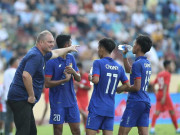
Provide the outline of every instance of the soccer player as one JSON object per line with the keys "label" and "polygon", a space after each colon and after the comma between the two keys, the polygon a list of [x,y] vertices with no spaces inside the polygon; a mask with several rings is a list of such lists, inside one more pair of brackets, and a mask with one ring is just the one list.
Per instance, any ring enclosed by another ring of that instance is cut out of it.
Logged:
{"label": "soccer player", "polygon": [[[78,108],[77,101],[75,96],[75,92],[73,83],[73,79],[79,82],[81,79],[79,72],[78,74],[79,71],[76,64],[75,59],[71,54],[64,55],[53,60],[48,61],[46,67],[47,65],[47,68],[45,74],[45,86],[50,89],[49,94],[50,106],[51,110],[50,119],[50,124],[53,124],[54,131],[54,135],[61,135],[62,133],[63,127],[63,123],[66,122],[69,124],[71,131],[73,135],[79,135],[80,133],[80,113]],[[70,35],[66,35],[62,34],[57,36],[56,41],[58,48],[65,48],[71,46],[72,43]]]}
{"label": "soccer player", "polygon": [[[17,58],[16,57],[12,57],[9,62],[9,66],[10,66],[9,68],[5,70],[3,82],[3,88],[4,98],[7,103],[7,101],[7,97],[10,85],[13,79],[17,68],[19,64],[19,62]],[[5,127],[5,135],[12,135],[13,129],[13,113],[11,109],[8,104],[6,104],[6,112]]]}
{"label": "soccer player", "polygon": [[84,71],[82,63],[77,63],[77,66],[79,70],[79,72],[81,76],[81,80],[80,82],[76,82],[74,83],[77,88],[77,90],[76,94],[79,110],[82,116],[83,120],[84,127],[86,127],[86,122],[88,113],[88,109],[89,101],[88,92],[91,88],[90,81],[88,79],[88,73],[87,73]]}
{"label": "soccer player", "polygon": [[132,52],[136,55],[136,59],[132,66],[130,65],[128,60],[126,56],[127,51],[126,49],[123,53],[123,60],[126,72],[131,74],[130,75],[130,82],[131,86],[127,89],[121,90],[124,91],[129,92],[128,95],[127,104],[120,123],[119,131],[118,135],[128,135],[128,134],[132,127],[137,127],[140,135],[148,135],[149,117],[150,107],[150,99],[147,92],[147,88],[149,84],[149,81],[151,73],[151,65],[150,63],[144,55],[145,53],[149,51],[152,45],[152,41],[151,40],[148,36],[140,35],[135,40]]}
{"label": "soccer player", "polygon": [[[173,106],[173,104],[170,97],[169,92],[169,88],[171,76],[172,66],[171,61],[167,60],[166,60],[163,62],[164,68],[166,70],[159,72],[153,84],[153,88],[156,95],[156,111],[154,115],[153,115],[151,127],[150,133],[153,134],[155,134],[155,129],[154,129],[156,121],[160,113],[165,111],[169,111],[169,113],[171,117],[173,123],[177,133],[180,133],[180,128],[179,130],[177,120]],[[157,94],[154,87],[157,83],[159,87]]]}
{"label": "soccer player", "polygon": [[54,38],[52,34],[48,31],[46,30],[40,33],[37,38],[35,46],[29,50],[20,63],[17,69],[13,80],[10,86],[10,88],[8,94],[8,103],[13,112],[15,125],[16,127],[16,135],[37,135],[37,131],[33,112],[33,107],[35,104],[40,98],[44,85],[44,73],[46,61],[63,55],[69,52],[70,51],[77,51],[76,48],[78,46],[72,46],[67,48],[51,50],[54,46]]}
{"label": "soccer player", "polygon": [[119,83],[120,80],[123,84],[122,86],[126,86],[126,84],[128,88],[128,79],[122,66],[117,63],[116,61],[111,58],[111,52],[115,49],[116,45],[114,41],[108,38],[104,38],[99,41],[98,50],[98,54],[100,58],[100,59],[96,60],[93,62],[92,81],[94,84],[94,88],[90,102],[88,109],[89,112],[86,125],[86,131],[87,135],[94,135],[96,134],[98,129],[102,129],[103,131],[103,135],[112,135],[113,131],[113,127],[115,110],[114,104],[115,102],[115,95],[117,87]]}

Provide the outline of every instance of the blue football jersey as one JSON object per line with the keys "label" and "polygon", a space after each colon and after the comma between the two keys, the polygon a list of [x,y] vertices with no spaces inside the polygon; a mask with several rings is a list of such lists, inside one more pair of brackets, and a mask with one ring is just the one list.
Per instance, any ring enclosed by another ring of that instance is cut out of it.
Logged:
{"label": "blue football jersey", "polygon": [[98,84],[94,84],[94,88],[90,102],[88,109],[90,111],[102,116],[114,117],[114,113],[115,109],[114,110],[115,97],[115,93],[120,80],[122,83],[126,83],[128,80],[127,75],[126,77],[125,72],[121,65],[116,62],[111,58],[110,57],[106,57],[98,60],[95,60],[93,64],[93,71],[92,75],[95,76],[99,76],[99,80]]}
{"label": "blue football jersey", "polygon": [[25,88],[22,76],[23,72],[24,71],[28,72],[31,75],[32,79],[34,93],[36,98],[36,102],[39,100],[44,86],[44,72],[47,59],[48,60],[52,57],[52,53],[50,52],[43,56],[39,49],[35,46],[36,47],[31,48],[25,56],[24,56],[17,69],[13,80],[10,87],[8,95],[8,100],[20,101],[25,100],[27,101],[28,99],[28,94],[26,88]]}
{"label": "blue football jersey", "polygon": [[134,80],[137,79],[141,79],[141,87],[139,91],[137,92],[129,92],[128,95],[128,100],[139,101],[143,101],[149,103],[150,103],[150,99],[148,95],[147,90],[148,87],[151,74],[151,65],[150,63],[145,56],[140,56],[139,58],[138,56],[132,66],[130,77],[130,84],[132,85],[134,84]]}
{"label": "blue football jersey", "polygon": [[[49,98],[51,106],[51,108],[60,106],[61,107],[71,107],[76,104],[77,104],[73,82],[73,78],[71,77],[70,81],[67,82],[58,86],[50,88],[49,94]],[[72,67],[76,72],[80,71],[78,69],[74,58],[73,55],[69,54],[67,54],[66,59],[64,59],[60,57],[48,61],[46,66],[45,75],[47,77],[49,76],[53,78],[50,80],[61,80],[65,77],[63,72],[64,72],[66,66],[72,66]]]}

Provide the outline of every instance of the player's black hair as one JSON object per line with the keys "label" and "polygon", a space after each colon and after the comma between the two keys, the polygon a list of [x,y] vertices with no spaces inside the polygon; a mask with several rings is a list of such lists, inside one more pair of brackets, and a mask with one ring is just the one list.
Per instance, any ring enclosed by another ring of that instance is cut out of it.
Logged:
{"label": "player's black hair", "polygon": [[99,46],[102,46],[103,47],[110,53],[115,49],[116,45],[114,41],[112,39],[108,38],[104,38],[99,41]]}
{"label": "player's black hair", "polygon": [[59,49],[60,48],[64,48],[65,44],[70,41],[71,37],[71,35],[61,34],[59,35],[58,35],[56,39],[56,43]]}
{"label": "player's black hair", "polygon": [[9,65],[12,66],[18,58],[16,57],[12,57],[9,61]]}
{"label": "player's black hair", "polygon": [[152,41],[148,36],[144,35],[139,35],[136,39],[136,43],[141,46],[141,51],[144,53],[148,52],[151,48],[152,46]]}
{"label": "player's black hair", "polygon": [[77,65],[78,68],[83,68],[83,66],[81,62],[78,62]]}
{"label": "player's black hair", "polygon": [[172,63],[171,62],[170,60],[165,60],[163,63],[163,64],[165,68]]}

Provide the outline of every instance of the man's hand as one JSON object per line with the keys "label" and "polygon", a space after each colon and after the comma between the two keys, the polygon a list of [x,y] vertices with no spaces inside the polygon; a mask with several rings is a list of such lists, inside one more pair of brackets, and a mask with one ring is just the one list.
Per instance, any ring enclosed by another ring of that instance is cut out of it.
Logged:
{"label": "man's hand", "polygon": [[35,103],[36,99],[34,96],[29,96],[28,98],[28,102],[31,103]]}
{"label": "man's hand", "polygon": [[77,52],[77,47],[79,47],[79,45],[73,45],[69,47],[70,51],[68,52],[73,52],[71,51]]}
{"label": "man's hand", "polygon": [[67,72],[69,74],[74,74],[75,70],[71,67],[70,66],[66,66],[65,68],[65,72]]}
{"label": "man's hand", "polygon": [[64,72],[66,79],[65,77],[65,82],[68,82],[71,78],[71,74],[69,74],[66,72]]}

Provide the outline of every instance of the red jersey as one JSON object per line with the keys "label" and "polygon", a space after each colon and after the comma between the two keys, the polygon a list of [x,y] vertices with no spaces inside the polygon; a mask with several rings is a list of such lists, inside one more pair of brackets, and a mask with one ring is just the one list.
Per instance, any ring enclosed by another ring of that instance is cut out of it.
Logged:
{"label": "red jersey", "polygon": [[[157,102],[156,103],[156,110],[158,110],[162,112],[166,111],[167,110],[173,110],[173,104],[169,94],[169,87],[170,83],[171,75],[168,71],[163,71],[159,73],[156,78],[154,82],[154,84],[158,84],[159,85],[159,89],[157,94],[156,97]],[[166,99],[164,104],[162,106],[161,101],[161,100],[163,96],[163,88],[166,83],[167,86]]]}
{"label": "red jersey", "polygon": [[159,73],[158,74],[154,82],[154,84],[157,84],[158,82],[159,87],[159,91],[163,90],[164,85],[166,84],[167,86],[167,94],[169,91],[169,87],[170,83],[171,75],[168,71],[163,71]]}
{"label": "red jersey", "polygon": [[[79,103],[78,104],[81,109],[82,107],[84,111],[86,107],[87,108],[89,100],[88,95],[88,90],[78,87],[76,95],[77,99]],[[81,84],[85,85],[83,86],[87,86],[91,87],[90,82],[88,79],[88,73],[84,73],[81,77],[80,85]]]}

